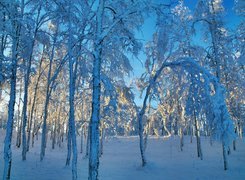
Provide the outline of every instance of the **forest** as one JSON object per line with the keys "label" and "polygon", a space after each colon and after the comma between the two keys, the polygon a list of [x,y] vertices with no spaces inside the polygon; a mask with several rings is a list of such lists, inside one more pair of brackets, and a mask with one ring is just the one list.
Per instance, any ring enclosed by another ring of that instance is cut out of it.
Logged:
{"label": "forest", "polygon": [[[106,157],[107,153],[122,151],[114,149],[121,144],[135,146],[136,153],[126,158],[139,159],[136,166],[144,169],[143,173],[153,167],[151,157],[160,143],[162,149],[169,148],[174,143],[180,154],[186,152],[185,147],[194,147],[189,150],[195,154],[195,158],[205,161],[205,151],[211,152],[212,147],[217,150],[220,160],[219,169],[232,174],[232,164],[228,161],[234,156],[239,159],[240,167],[245,167],[245,145],[244,141],[245,97],[244,55],[245,45],[245,0],[197,0],[193,1],[181,0],[0,0],[0,148],[0,174],[4,180],[15,179],[28,179],[28,172],[24,177],[16,174],[21,166],[32,167],[47,163],[49,158],[61,153],[62,161],[57,162],[68,168],[69,178],[74,180],[87,178],[91,180],[106,179],[102,171],[104,162],[114,162]],[[38,172],[31,179],[54,179],[47,173],[42,177]],[[164,175],[164,168],[155,174],[162,173],[161,179],[176,179]],[[144,179],[144,175],[128,178],[124,175],[124,179]],[[235,179],[245,179],[245,173],[237,175]],[[29,163],[33,158],[37,159],[35,164]],[[127,148],[121,154],[126,156],[125,151],[130,152]],[[161,151],[154,155],[160,158]],[[82,176],[80,171],[86,167],[85,171]],[[120,179],[115,176],[108,179]],[[84,163],[82,168],[80,163]]]}

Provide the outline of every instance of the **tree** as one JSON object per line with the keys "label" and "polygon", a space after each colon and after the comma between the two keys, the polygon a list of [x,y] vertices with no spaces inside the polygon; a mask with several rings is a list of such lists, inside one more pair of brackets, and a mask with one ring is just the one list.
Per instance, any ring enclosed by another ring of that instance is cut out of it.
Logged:
{"label": "tree", "polygon": [[[117,26],[126,31],[125,32],[126,40],[130,42],[134,39],[129,39],[131,34],[132,29],[127,31],[126,25],[132,24],[134,28],[139,24],[133,25],[131,20],[130,22],[130,17],[134,17],[138,20],[146,5],[144,1],[116,1],[118,2],[110,1],[100,0],[98,6],[96,14],[95,35],[93,44],[94,48],[93,53],[94,60],[93,61],[93,84],[92,107],[92,112],[90,124],[90,143],[89,166],[89,179],[98,179],[99,155],[99,134],[100,112],[100,99],[101,87],[100,83],[101,79],[100,74],[101,65],[103,54],[103,48],[109,39],[109,37],[114,37],[109,33],[114,33],[118,31]],[[125,38],[118,38],[119,42],[122,42]],[[112,15],[108,16],[107,9]],[[123,6],[126,8],[122,11],[121,6]],[[141,24],[141,22],[137,21],[137,23]],[[107,25],[107,28],[103,28]],[[130,44],[126,46],[127,48]],[[106,24],[103,23],[107,22]]]}
{"label": "tree", "polygon": [[[22,57],[26,60],[24,61],[25,65],[25,69],[24,84],[24,92],[23,109],[22,114],[23,112],[23,117],[22,136],[22,141],[23,139],[22,146],[22,160],[26,160],[26,152],[28,151],[30,139],[30,128],[28,124],[28,140],[26,140],[26,131],[27,115],[28,95],[29,82],[30,80],[31,66],[33,59],[34,46],[35,44],[36,38],[38,34],[39,28],[42,26],[43,20],[44,15],[41,16],[42,4],[38,4],[38,7],[31,12],[31,13],[35,14],[35,10],[37,11],[36,19],[33,19],[34,22],[35,20],[35,24],[33,28],[32,26],[29,31],[31,33],[28,35],[30,38],[28,42],[25,43],[27,44],[31,44],[25,48],[24,47],[24,51],[26,51],[30,53],[26,56],[28,57]],[[32,121],[32,117],[31,119],[29,119],[31,125]],[[27,17],[31,20],[33,20],[29,17]],[[23,37],[26,38],[28,37]]]}
{"label": "tree", "polygon": [[[1,3],[0,6],[2,6],[10,20],[11,20],[11,29],[8,29],[12,41],[11,46],[11,62],[10,69],[11,73],[10,78],[10,97],[8,107],[8,119],[7,123],[6,134],[4,144],[4,170],[3,179],[10,179],[11,171],[12,157],[11,144],[13,127],[14,115],[15,106],[16,88],[16,75],[17,69],[19,41],[21,28],[21,25],[19,21],[19,17],[21,20],[21,18],[23,14],[23,3],[21,7],[18,2],[13,1],[15,2],[9,3]],[[20,7],[20,11],[19,9],[18,11],[18,7]]]}
{"label": "tree", "polygon": [[[227,37],[227,32],[223,25],[222,16],[222,12],[224,11],[224,7],[222,5],[222,1],[218,0],[211,0],[207,1],[199,0],[197,8],[198,14],[203,14],[200,18],[200,15],[196,16],[197,20],[195,21],[199,22],[197,21],[205,22],[208,27],[208,31],[210,35],[211,45],[210,47],[211,51],[209,55],[212,64],[218,81],[223,84],[225,84],[227,92],[229,90],[228,73],[229,64],[233,64],[228,62],[233,59],[230,55],[231,52],[228,50]],[[228,148],[224,141],[225,137],[224,136],[222,143],[223,154],[224,164],[224,170],[228,169],[227,157],[226,153],[227,155]]]}

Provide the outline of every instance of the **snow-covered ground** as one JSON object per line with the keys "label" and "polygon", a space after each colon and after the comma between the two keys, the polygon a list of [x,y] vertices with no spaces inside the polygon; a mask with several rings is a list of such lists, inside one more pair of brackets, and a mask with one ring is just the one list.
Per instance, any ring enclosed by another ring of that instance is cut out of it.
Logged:
{"label": "snow-covered ground", "polygon": [[[101,180],[173,180],[190,179],[201,180],[219,179],[226,180],[224,179],[240,180],[245,179],[245,140],[238,140],[237,145],[237,151],[233,151],[229,157],[229,170],[224,172],[223,168],[222,153],[221,145],[217,142],[210,146],[208,138],[202,137],[202,147],[204,160],[197,159],[195,141],[190,144],[190,137],[185,137],[184,151],[181,153],[179,146],[179,137],[171,137],[167,139],[161,138],[163,137],[157,138],[150,137],[146,154],[147,155],[148,165],[143,168],[140,165],[140,155],[138,146],[139,142],[138,137],[114,137],[106,140],[104,147],[104,154],[100,160],[100,165],[99,176]],[[27,155],[27,161],[22,163],[21,156],[21,149],[17,149],[13,143],[12,150],[13,148],[12,180],[67,180],[71,179],[71,167],[65,167],[66,153],[66,147],[65,143],[61,149],[57,147],[53,150],[52,150],[49,142],[46,152],[46,156],[43,162],[39,161],[40,144],[36,143],[34,148],[31,148],[29,153]],[[79,154],[78,161],[78,179],[87,179],[88,173],[88,159],[84,158],[84,154]],[[1,150],[0,153],[0,173],[2,176],[3,170],[3,145],[4,133],[0,132],[0,141]]]}

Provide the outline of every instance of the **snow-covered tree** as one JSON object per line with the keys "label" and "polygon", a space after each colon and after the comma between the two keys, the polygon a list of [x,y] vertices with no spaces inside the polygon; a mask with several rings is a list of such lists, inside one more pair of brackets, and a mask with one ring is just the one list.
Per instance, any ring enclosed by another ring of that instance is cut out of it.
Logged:
{"label": "snow-covered tree", "polygon": [[16,82],[17,66],[19,55],[19,48],[20,34],[22,26],[20,22],[20,21],[23,17],[23,9],[24,11],[23,3],[21,6],[18,2],[14,1],[12,2],[2,2],[0,5],[9,20],[8,27],[6,31],[9,35],[9,37],[8,37],[11,42],[11,52],[9,52],[10,64],[9,68],[10,74],[10,95],[8,107],[8,117],[6,130],[6,134],[4,144],[4,168],[3,179],[10,179],[11,172],[12,156],[11,145],[13,128],[14,120],[15,102],[16,92]]}

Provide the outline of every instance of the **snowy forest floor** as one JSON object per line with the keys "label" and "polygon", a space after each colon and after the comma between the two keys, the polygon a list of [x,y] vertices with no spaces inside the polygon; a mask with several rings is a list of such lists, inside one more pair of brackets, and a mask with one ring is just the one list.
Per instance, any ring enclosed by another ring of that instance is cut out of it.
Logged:
{"label": "snowy forest floor", "polygon": [[[202,137],[203,161],[197,158],[195,138],[193,138],[193,143],[190,143],[190,136],[184,136],[184,148],[181,153],[179,146],[179,137],[172,137],[165,139],[162,137],[150,137],[146,152],[148,163],[143,169],[140,165],[139,141],[138,137],[117,137],[109,138],[105,141],[104,148],[104,153],[100,160],[99,179],[104,180],[177,180],[185,179],[192,180],[202,180],[213,179],[217,180],[234,179],[234,180],[245,179],[245,140],[237,139],[237,151],[232,150],[229,159],[229,171],[223,171],[222,151],[220,143],[216,142],[211,146],[209,142],[209,138]],[[71,167],[65,167],[66,153],[66,144],[64,143],[62,148],[56,147],[52,150],[50,140],[46,149],[46,155],[44,161],[40,162],[39,158],[40,146],[40,141],[36,142],[34,148],[30,148],[30,151],[27,155],[27,161],[23,162],[21,159],[21,149],[16,148],[15,143],[15,136],[12,147],[13,153],[11,180],[67,180],[71,179]],[[88,159],[84,155],[79,153],[78,160],[78,179],[87,179],[88,175]],[[5,134],[0,131],[0,176],[3,172],[3,144]]]}

